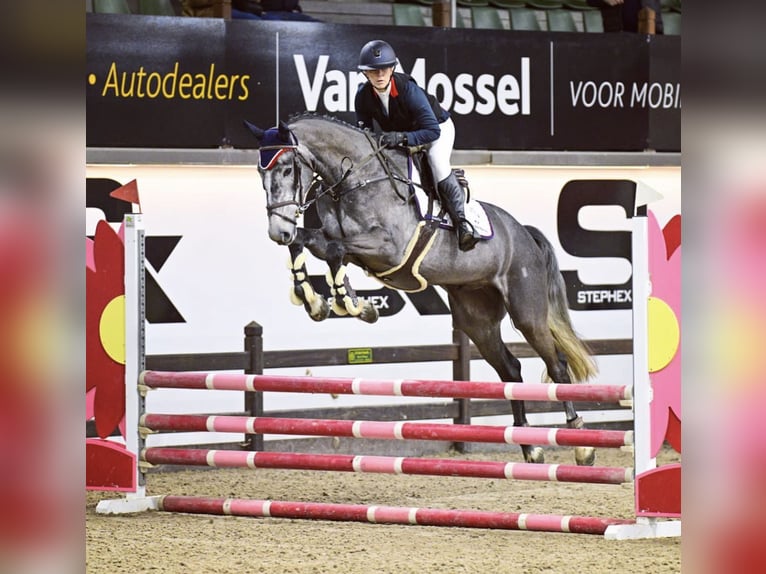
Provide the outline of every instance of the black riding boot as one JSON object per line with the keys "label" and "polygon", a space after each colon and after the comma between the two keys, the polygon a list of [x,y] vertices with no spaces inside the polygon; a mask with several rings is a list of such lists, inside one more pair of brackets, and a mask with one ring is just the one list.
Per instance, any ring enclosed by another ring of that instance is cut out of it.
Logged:
{"label": "black riding boot", "polygon": [[458,246],[461,251],[467,251],[473,248],[481,237],[475,231],[472,225],[466,220],[464,211],[465,199],[465,193],[452,172],[448,177],[438,183],[438,189],[441,199],[457,230],[458,238]]}

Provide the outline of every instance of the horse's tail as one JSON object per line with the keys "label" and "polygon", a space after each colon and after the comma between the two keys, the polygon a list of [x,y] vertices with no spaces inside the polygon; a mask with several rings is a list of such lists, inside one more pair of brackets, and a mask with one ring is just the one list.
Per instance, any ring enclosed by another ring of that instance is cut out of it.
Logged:
{"label": "horse's tail", "polygon": [[542,251],[545,261],[548,279],[548,299],[549,305],[547,322],[558,348],[566,357],[573,382],[583,382],[597,374],[597,367],[586,344],[578,337],[573,328],[569,314],[566,296],[566,289],[552,245],[540,230],[532,226],[525,227]]}

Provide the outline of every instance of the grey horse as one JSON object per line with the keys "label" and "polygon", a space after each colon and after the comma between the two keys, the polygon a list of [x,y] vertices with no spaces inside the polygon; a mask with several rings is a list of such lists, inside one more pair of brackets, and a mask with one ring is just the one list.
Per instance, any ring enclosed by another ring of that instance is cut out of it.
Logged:
{"label": "grey horse", "polygon": [[[587,348],[573,330],[567,307],[564,284],[551,244],[537,228],[520,224],[513,216],[495,205],[482,202],[494,232],[491,240],[479,242],[471,252],[458,251],[456,233],[423,222],[411,198],[412,181],[407,177],[408,156],[400,150],[381,149],[372,133],[330,117],[303,113],[267,131],[245,122],[256,138],[260,156],[259,170],[266,194],[269,238],[289,248],[294,283],[291,295],[294,303],[303,305],[314,320],[324,320],[331,312],[354,315],[372,324],[379,317],[374,305],[357,297],[346,276],[346,264],[354,264],[396,290],[417,291],[432,283],[446,289],[454,326],[468,335],[482,356],[505,382],[522,382],[520,360],[511,354],[501,338],[501,322],[508,313],[514,325],[545,363],[548,377],[555,383],[583,382],[596,374],[596,366]],[[328,282],[331,286],[331,305],[310,286],[306,269],[304,248],[329,265]],[[300,228],[297,218],[314,202],[322,225],[317,229]],[[583,422],[571,402],[563,403],[568,427],[583,428]],[[575,448],[576,464],[593,465],[596,451],[590,447]],[[528,425],[523,401],[511,401],[515,427]],[[521,445],[526,462],[544,462],[544,453],[539,446]]]}

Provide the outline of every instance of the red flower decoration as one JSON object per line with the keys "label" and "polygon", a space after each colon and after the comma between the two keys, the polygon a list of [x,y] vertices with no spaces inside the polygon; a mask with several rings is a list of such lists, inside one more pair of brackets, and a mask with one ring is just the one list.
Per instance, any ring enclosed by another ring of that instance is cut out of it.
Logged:
{"label": "red flower decoration", "polygon": [[[92,247],[94,268],[86,267],[86,393],[96,389],[93,406],[97,433],[102,438],[107,438],[125,417],[125,400],[124,329],[121,340],[104,340],[105,333],[118,332],[124,324],[124,250],[123,241],[107,222],[102,220],[98,222]],[[121,311],[122,324],[113,324],[118,322]]]}

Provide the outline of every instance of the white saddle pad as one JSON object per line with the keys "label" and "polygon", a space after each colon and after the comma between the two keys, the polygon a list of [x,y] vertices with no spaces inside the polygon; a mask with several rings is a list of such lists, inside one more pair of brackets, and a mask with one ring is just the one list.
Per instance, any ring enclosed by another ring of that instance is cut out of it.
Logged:
{"label": "white saddle pad", "polygon": [[[465,203],[465,215],[467,220],[471,224],[482,239],[490,239],[493,235],[493,229],[483,206],[479,201],[472,200]],[[441,210],[441,206],[439,200],[434,200],[433,213],[429,214],[424,212],[427,210],[429,201],[427,195],[421,188],[416,186],[415,199],[421,219],[431,220],[435,219]],[[451,229],[454,227],[453,223],[449,215],[445,213],[443,218],[439,221],[440,227]]]}

